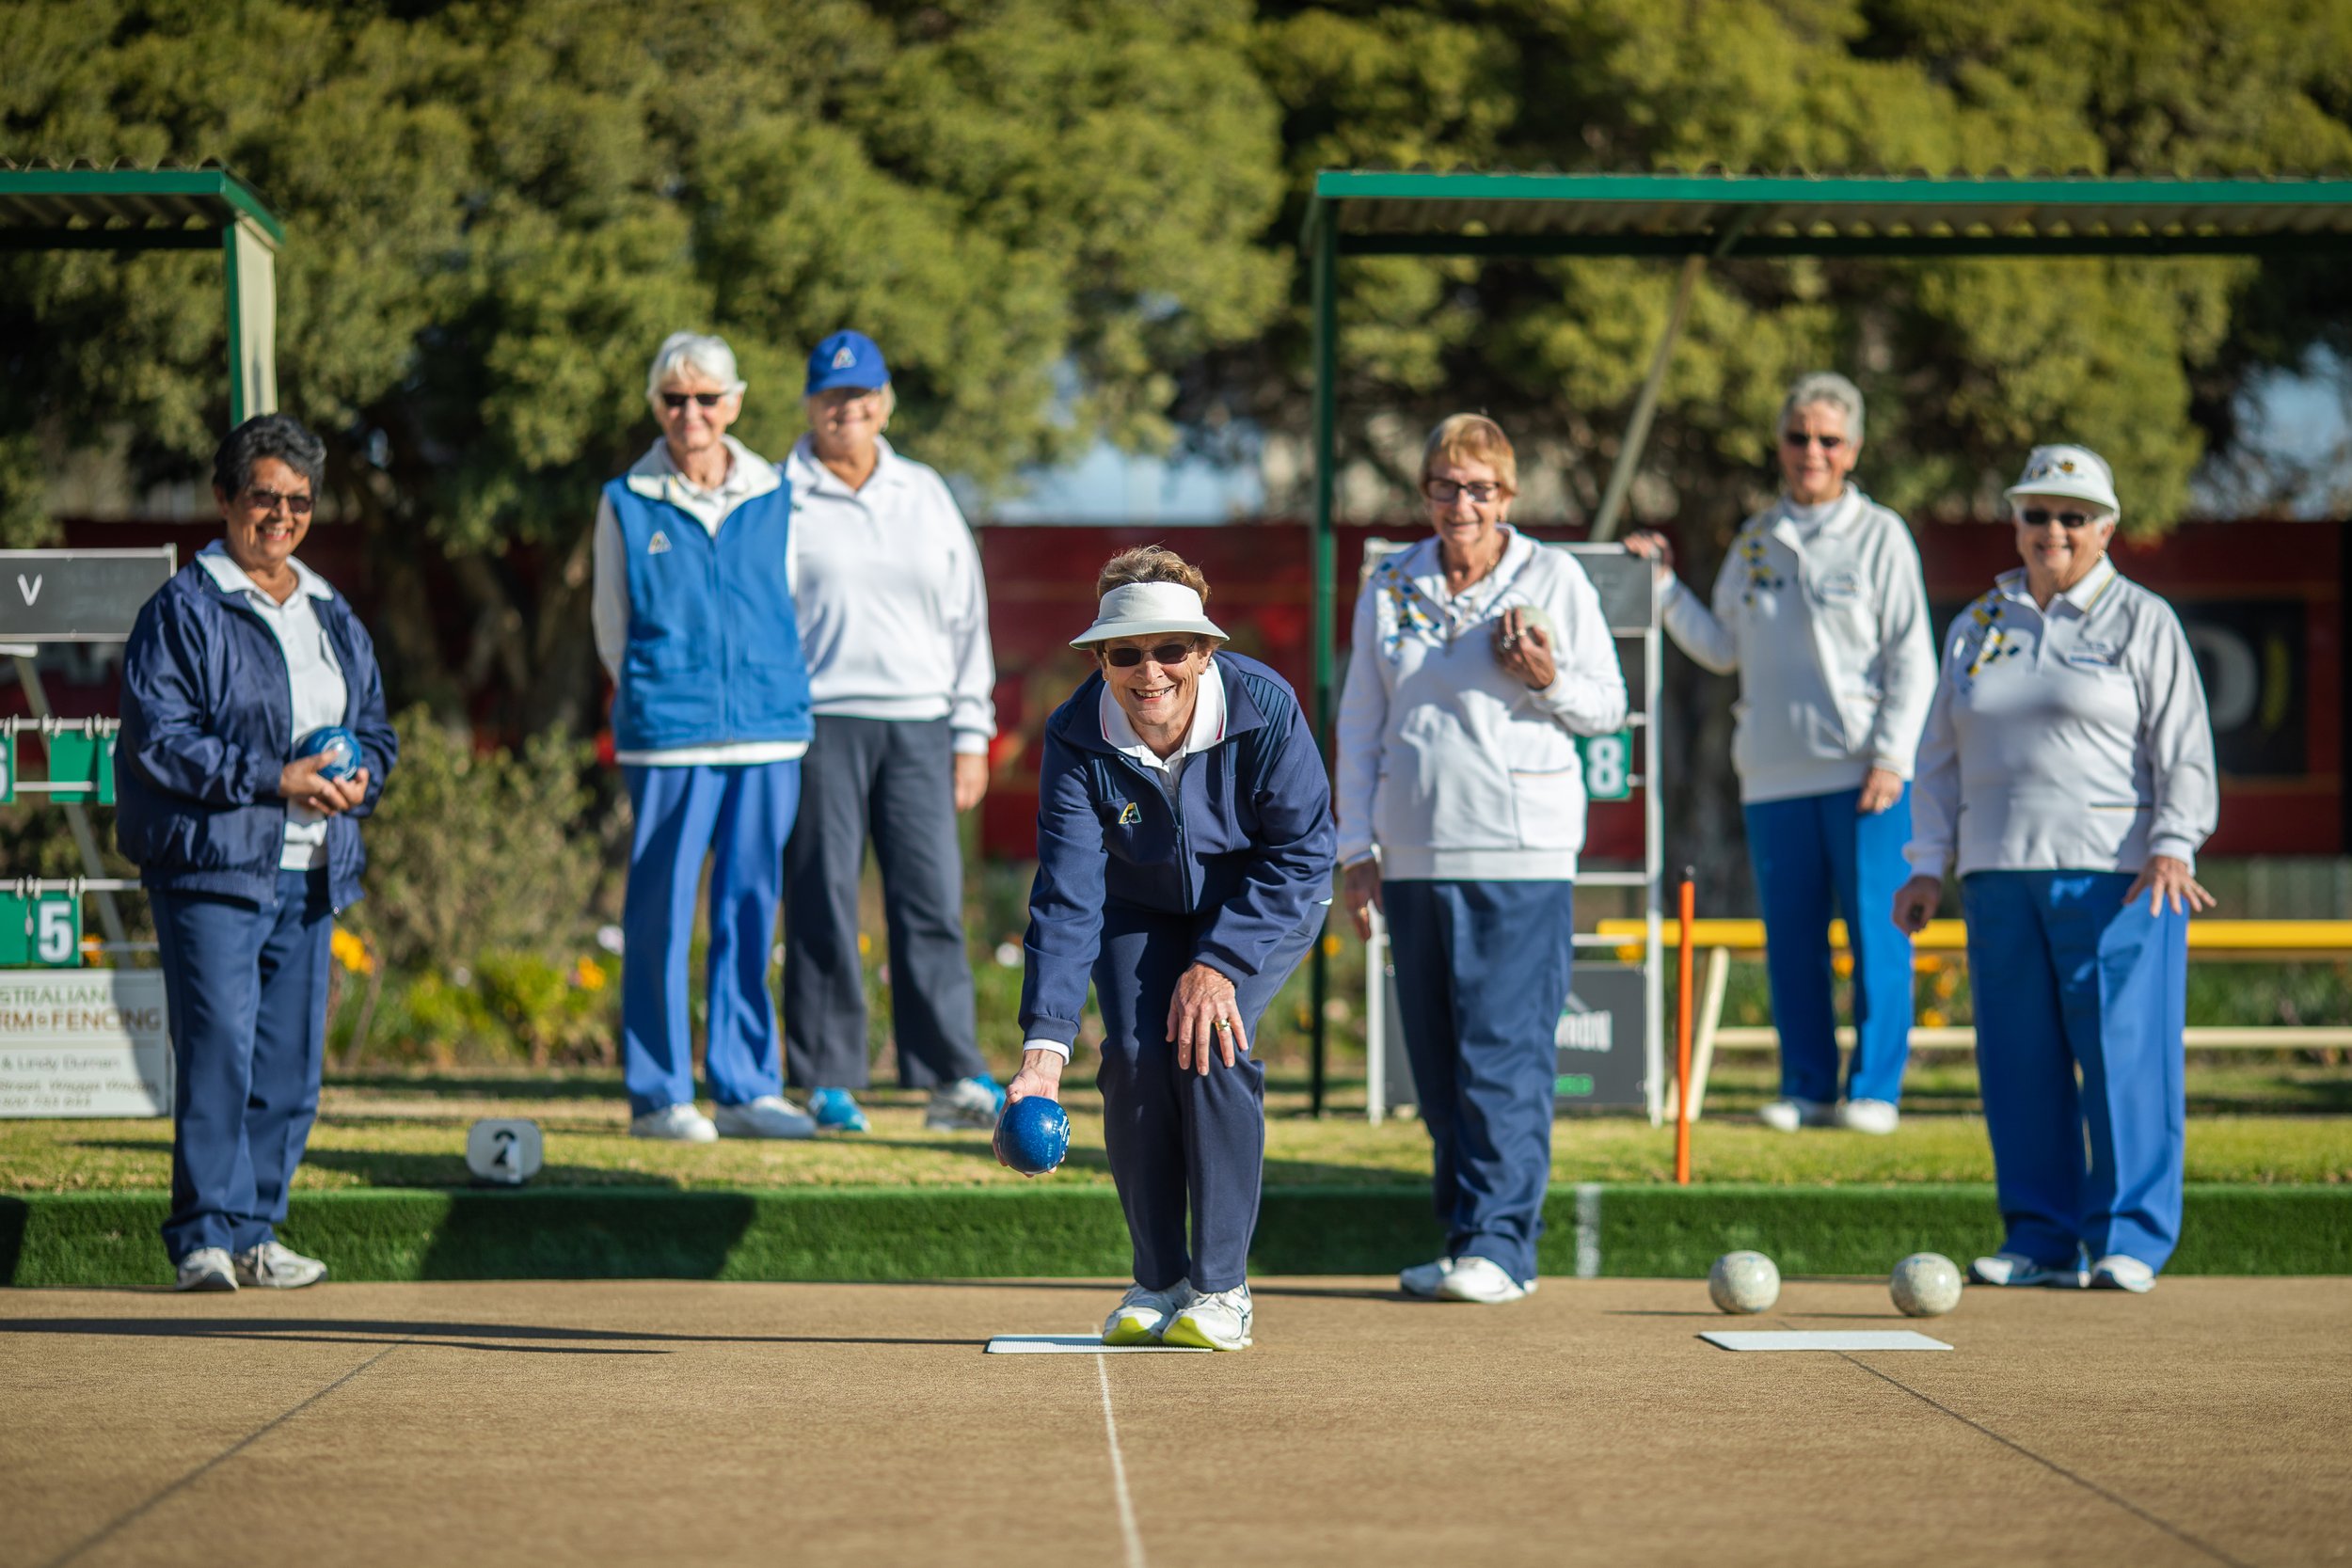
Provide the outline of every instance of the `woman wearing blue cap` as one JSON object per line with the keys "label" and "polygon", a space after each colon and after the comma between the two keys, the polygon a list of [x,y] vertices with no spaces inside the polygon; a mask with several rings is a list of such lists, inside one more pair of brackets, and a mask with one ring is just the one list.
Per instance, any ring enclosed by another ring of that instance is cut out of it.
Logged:
{"label": "woman wearing blue cap", "polygon": [[2184,1168],[2186,918],[2215,901],[2193,878],[2193,856],[2217,821],[2217,776],[2208,708],[2187,639],[2169,604],[2122,577],[2106,552],[2121,512],[2106,463],[2081,446],[2037,447],[2010,496],[2022,569],[2006,573],[1952,625],[1918,762],[1910,879],[1896,895],[1895,923],[1916,933],[1936,911],[1944,874],[1957,863],[1966,926],[1981,1092],[2005,1230],[2001,1249],[1970,1269],[1979,1284],[2150,1290],[2179,1240]]}
{"label": "woman wearing blue cap", "polygon": [[1134,1284],[1104,1324],[1104,1341],[1239,1350],[1251,1343],[1254,1315],[1245,1270],[1258,1212],[1263,1148],[1263,1070],[1251,1049],[1260,1017],[1322,930],[1330,890],[1334,836],[1322,756],[1291,689],[1266,666],[1218,648],[1226,634],[1204,614],[1208,587],[1201,574],[1170,550],[1148,546],[1113,557],[1098,578],[1099,615],[1071,645],[1093,652],[1099,667],[1045,722],[1037,846],[1021,1013],[1025,1055],[1010,1097],[1057,1096],[1091,981],[1104,1028],[1100,1073],[1106,1150],[1133,1242]]}
{"label": "woman wearing blue cap", "polygon": [[795,592],[814,710],[814,740],[803,766],[800,814],[787,850],[787,901],[784,997],[787,1068],[821,1130],[864,1132],[868,1123],[853,1094],[868,1083],[867,1016],[859,945],[859,885],[869,835],[882,883],[895,1033],[901,1082],[933,1088],[925,1122],[939,1130],[993,1127],[1005,1097],[977,1051],[974,989],[961,924],[962,869],[955,816],[977,804],[986,788],[988,746],[995,732],[987,605],[978,553],[961,511],[937,472],[897,452],[883,436],[896,402],[881,349],[866,335],[847,330],[827,337],[809,356],[806,385],[807,431],[784,465],[795,503]]}

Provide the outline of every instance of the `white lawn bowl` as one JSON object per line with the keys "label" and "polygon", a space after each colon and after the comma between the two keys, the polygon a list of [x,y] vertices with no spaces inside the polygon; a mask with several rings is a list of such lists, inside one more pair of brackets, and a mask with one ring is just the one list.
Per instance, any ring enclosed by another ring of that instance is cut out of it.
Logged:
{"label": "white lawn bowl", "polygon": [[1708,1291],[1715,1306],[1724,1312],[1738,1315],[1754,1314],[1768,1310],[1776,1303],[1781,1280],[1774,1261],[1759,1252],[1740,1249],[1722,1256],[1713,1265],[1708,1275]]}
{"label": "white lawn bowl", "polygon": [[1889,1292],[1896,1307],[1908,1317],[1932,1317],[1948,1313],[1960,1303],[1964,1283],[1959,1267],[1950,1259],[1933,1252],[1910,1255],[1896,1265],[1889,1277]]}

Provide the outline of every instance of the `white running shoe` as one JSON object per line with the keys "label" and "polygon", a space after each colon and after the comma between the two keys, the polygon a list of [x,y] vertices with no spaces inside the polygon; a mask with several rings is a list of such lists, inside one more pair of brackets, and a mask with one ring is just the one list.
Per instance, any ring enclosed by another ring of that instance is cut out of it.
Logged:
{"label": "white running shoe", "polygon": [[814,1119],[778,1095],[765,1095],[739,1105],[719,1105],[712,1119],[716,1136],[770,1139],[806,1139],[814,1136],[817,1128]]}
{"label": "white running shoe", "polygon": [[714,1124],[691,1102],[680,1102],[634,1117],[628,1130],[631,1137],[694,1143],[714,1142],[720,1136]]}
{"label": "white running shoe", "polygon": [[2081,1267],[2046,1265],[2021,1255],[2005,1252],[1976,1259],[1971,1264],[1967,1275],[1971,1283],[2008,1288],[2040,1288],[2080,1289],[2085,1283]]}
{"label": "white running shoe", "polygon": [[188,1254],[178,1265],[174,1289],[179,1291],[234,1291],[238,1287],[236,1273],[227,1249],[219,1247],[200,1247]]}
{"label": "white running shoe", "polygon": [[329,1269],[323,1261],[300,1255],[273,1239],[234,1256],[233,1262],[239,1286],[271,1289],[297,1289],[315,1284],[326,1277]]}
{"label": "white running shoe", "polygon": [[1428,1262],[1408,1267],[1401,1271],[1398,1277],[1400,1288],[1405,1294],[1420,1299],[1437,1299],[1440,1286],[1455,1266],[1456,1259],[1442,1257]]}
{"label": "white running shoe", "polygon": [[2155,1271],[2139,1259],[2119,1254],[2103,1257],[2092,1265],[2089,1280],[2090,1288],[2124,1291],[2135,1293],[2149,1293],[2155,1284]]}
{"label": "white running shoe", "polygon": [[1164,1329],[1190,1291],[1183,1282],[1168,1291],[1153,1291],[1139,1284],[1133,1284],[1103,1325],[1102,1339],[1105,1345],[1136,1345],[1157,1342]]}
{"label": "white running shoe", "polygon": [[1844,1129],[1874,1135],[1892,1134],[1899,1124],[1899,1114],[1897,1105],[1889,1101],[1868,1099],[1857,1099],[1841,1102],[1835,1111],[1836,1125]]}
{"label": "white running shoe", "polygon": [[1828,1125],[1833,1120],[1834,1109],[1829,1103],[1785,1097],[1769,1102],[1757,1111],[1758,1119],[1765,1126],[1783,1132],[1793,1132],[1803,1128]]}
{"label": "white running shoe", "polygon": [[1484,1257],[1468,1256],[1453,1259],[1453,1266],[1437,1285],[1435,1294],[1444,1300],[1489,1305],[1518,1301],[1534,1291],[1535,1281],[1515,1281],[1502,1266]]}
{"label": "white running shoe", "polygon": [[961,1079],[934,1090],[926,1110],[925,1128],[930,1131],[993,1130],[1004,1108],[1007,1092],[990,1077],[977,1076]]}
{"label": "white running shoe", "polygon": [[1224,1291],[1210,1293],[1193,1291],[1161,1335],[1162,1343],[1222,1351],[1234,1351],[1250,1347],[1254,1314],[1248,1287],[1245,1284]]}

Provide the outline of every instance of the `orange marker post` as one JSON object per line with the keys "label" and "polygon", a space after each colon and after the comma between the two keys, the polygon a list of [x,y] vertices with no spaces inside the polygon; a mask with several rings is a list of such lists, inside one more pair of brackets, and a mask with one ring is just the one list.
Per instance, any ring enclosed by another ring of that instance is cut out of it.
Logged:
{"label": "orange marker post", "polygon": [[1676,1137],[1676,1182],[1680,1185],[1691,1184],[1691,1163],[1694,871],[1686,867],[1679,889],[1677,1035],[1677,1094]]}

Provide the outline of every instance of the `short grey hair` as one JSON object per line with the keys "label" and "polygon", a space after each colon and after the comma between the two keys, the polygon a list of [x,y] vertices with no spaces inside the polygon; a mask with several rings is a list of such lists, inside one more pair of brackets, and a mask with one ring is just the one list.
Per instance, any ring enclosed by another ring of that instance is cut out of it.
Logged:
{"label": "short grey hair", "polygon": [[1790,387],[1779,416],[1779,432],[1785,434],[1792,418],[1803,408],[1822,404],[1836,408],[1847,417],[1847,439],[1855,447],[1862,445],[1865,428],[1865,404],[1862,392],[1850,378],[1833,372],[1815,372],[1803,375]]}
{"label": "short grey hair", "polygon": [[681,371],[691,369],[720,382],[728,394],[740,394],[747,385],[739,378],[737,357],[728,343],[718,336],[681,331],[667,337],[654,357],[647,377],[647,401],[658,405],[663,386]]}

